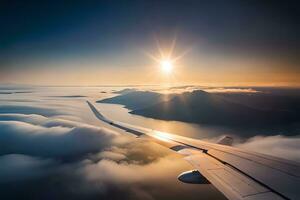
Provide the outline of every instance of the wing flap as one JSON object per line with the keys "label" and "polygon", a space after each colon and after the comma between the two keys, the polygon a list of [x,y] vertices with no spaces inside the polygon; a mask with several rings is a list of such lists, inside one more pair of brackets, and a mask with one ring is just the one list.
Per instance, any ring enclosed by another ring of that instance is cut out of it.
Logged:
{"label": "wing flap", "polygon": [[254,198],[257,199],[261,196],[261,199],[271,199],[273,200],[278,199],[282,199],[281,197],[271,191],[250,178],[226,165],[214,159],[208,155],[204,154],[197,154],[199,155],[194,155],[186,157],[185,159],[198,169],[202,175],[203,175],[216,187],[222,192],[224,193],[227,198],[232,199],[245,199],[249,200]]}
{"label": "wing flap", "polygon": [[295,186],[299,184],[299,178],[293,175],[289,174],[285,171],[283,171],[274,164],[274,166],[267,165],[266,162],[262,162],[261,160],[247,157],[243,157],[234,154],[212,149],[208,151],[208,154],[221,160],[227,164],[234,167],[239,170],[251,177],[257,181],[265,185],[275,191],[280,191],[281,194],[285,196],[289,196],[293,198],[293,199],[297,199],[299,191],[298,186]]}

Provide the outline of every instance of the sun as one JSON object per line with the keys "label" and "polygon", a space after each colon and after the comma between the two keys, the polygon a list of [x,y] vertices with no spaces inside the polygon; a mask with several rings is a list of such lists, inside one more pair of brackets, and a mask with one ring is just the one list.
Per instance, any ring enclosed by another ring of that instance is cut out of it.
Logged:
{"label": "sun", "polygon": [[166,45],[162,47],[159,40],[157,39],[156,38],[156,42],[158,50],[157,54],[152,54],[146,51],[143,52],[149,57],[156,62],[155,68],[159,69],[161,74],[164,74],[164,78],[169,80],[170,78],[174,78],[176,74],[177,69],[183,64],[179,64],[178,62],[181,58],[187,54],[190,49],[188,49],[184,51],[180,54],[174,55],[175,48],[176,44],[176,36],[172,41],[170,45],[166,46]]}
{"label": "sun", "polygon": [[161,59],[160,64],[162,71],[168,74],[172,72],[173,68],[173,64],[171,60],[162,60]]}

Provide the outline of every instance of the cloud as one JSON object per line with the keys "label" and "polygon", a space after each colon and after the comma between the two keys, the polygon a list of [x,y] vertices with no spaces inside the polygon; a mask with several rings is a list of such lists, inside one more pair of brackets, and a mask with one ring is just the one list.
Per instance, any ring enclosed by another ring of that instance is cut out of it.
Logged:
{"label": "cloud", "polygon": [[113,161],[120,161],[126,159],[126,156],[124,154],[108,151],[105,151],[101,152],[99,155],[98,153],[98,157],[97,155],[98,159],[109,159]]}
{"label": "cloud", "polygon": [[251,88],[208,88],[206,89],[202,89],[205,91],[211,93],[256,93],[260,92],[260,91],[255,90]]}
{"label": "cloud", "polygon": [[180,170],[181,166],[176,164],[181,162],[175,162],[175,158],[179,159],[179,157],[169,155],[158,160],[144,165],[137,163],[132,163],[124,161],[119,163],[115,161],[107,159],[103,159],[96,163],[92,164],[89,163],[87,166],[82,169],[82,173],[84,173],[84,177],[91,181],[98,181],[110,183],[119,183],[123,184],[143,182],[146,180],[149,182],[164,181],[159,177],[171,178],[175,181],[174,177],[170,177],[171,174],[174,174],[170,171],[176,171]]}
{"label": "cloud", "polygon": [[[38,199],[47,196],[55,197],[55,199],[63,199],[67,197],[73,199],[158,199],[170,198],[174,199],[191,198],[207,193],[208,197],[215,198],[222,198],[221,193],[211,193],[211,186],[196,187],[180,183],[175,177],[184,170],[190,170],[191,166],[169,150],[141,139],[130,138],[109,130],[89,125],[56,118],[50,118],[35,114],[0,114],[0,121],[0,167],[0,193],[2,197],[21,199],[23,193],[28,195],[28,191]],[[12,185],[18,185],[17,189]]]}
{"label": "cloud", "polygon": [[37,158],[25,155],[15,154],[10,154],[8,155],[0,156],[0,183],[5,183],[9,182],[22,181],[28,179],[37,178],[45,175],[46,174],[50,173],[52,169],[56,164],[54,160],[48,159]]}
{"label": "cloud", "polygon": [[28,114],[37,114],[45,116],[53,116],[61,114],[63,114],[63,112],[53,109],[49,108],[33,106],[17,105],[0,105],[0,113],[11,113]]}
{"label": "cloud", "polygon": [[[190,185],[179,182],[176,177],[181,172],[192,169],[190,165],[169,150],[140,138],[128,137],[110,130],[80,122],[72,120],[72,115],[66,115],[82,111],[83,105],[77,99],[79,107],[76,111],[76,106],[66,106],[64,102],[54,103],[47,107],[24,106],[26,111],[18,108],[0,114],[0,196],[6,199],[19,199],[30,194],[31,199],[43,199],[47,198],[56,199],[132,199],[197,199],[202,195],[207,199],[226,199],[214,187],[207,185]],[[236,146],[248,149],[293,159],[299,160],[298,150],[300,145],[298,137],[271,136],[273,137],[256,137]],[[44,108],[50,109],[53,115],[48,115]],[[65,119],[60,119],[63,113]]]}
{"label": "cloud", "polygon": [[41,115],[33,114],[28,114],[12,113],[8,114],[6,113],[4,114],[0,114],[0,121],[20,121],[29,123],[37,125],[39,125],[47,120],[48,120],[48,118]]}
{"label": "cloud", "polygon": [[[62,125],[66,122],[66,126],[54,126],[54,123],[49,127],[45,127],[41,125],[36,125],[19,121],[0,121],[0,128],[1,132],[0,137],[0,155],[7,154],[23,154],[37,156],[53,157],[72,156],[77,156],[79,155],[98,151],[112,144],[118,133],[102,128],[81,124],[75,127],[69,128],[71,123],[67,123],[65,119],[64,121],[55,121],[56,125]],[[52,124],[50,120],[46,125]]]}
{"label": "cloud", "polygon": [[[9,114],[0,114],[0,121],[19,121],[28,123],[34,125],[40,125],[44,127],[53,127],[57,126],[66,127],[73,128],[71,127],[76,127],[83,123],[57,118],[49,118],[41,115],[35,114],[25,114],[15,113],[11,113]],[[55,117],[59,117],[61,116],[57,116]]]}
{"label": "cloud", "polygon": [[[205,195],[210,199],[223,199],[223,196],[219,192],[211,193],[211,185],[189,185],[179,182],[176,177],[178,175],[184,170],[190,170],[191,166],[182,159],[181,156],[174,154],[157,145],[147,142],[134,142],[121,149],[115,148],[105,152],[105,158],[95,162],[86,159],[83,166],[77,171],[84,179],[90,190],[95,190],[104,194],[111,193],[112,189],[123,195],[122,199],[166,199],[164,198],[181,199],[185,198],[190,199],[196,199],[200,194]],[[144,149],[156,149],[155,155],[150,151],[144,151],[143,160],[142,162],[132,159]],[[154,155],[157,159],[152,159]],[[123,159],[120,159],[122,154]],[[116,199],[122,198],[120,196]]]}
{"label": "cloud", "polygon": [[[242,88],[218,87],[209,87],[193,85],[188,85],[190,86],[185,86],[167,87],[161,87],[154,89],[151,90],[151,91],[163,93],[174,93],[178,94],[186,92],[192,92],[196,90],[202,90],[211,93],[257,93],[261,92],[252,88]],[[144,90],[149,92],[149,88],[148,88]]]}
{"label": "cloud", "polygon": [[117,133],[106,129],[66,120],[48,118],[37,114],[0,114],[0,128],[1,132],[0,137],[0,183],[18,182],[25,180],[40,178],[50,173],[56,173],[66,166],[71,167],[70,171],[76,166],[76,162],[81,162],[83,157],[95,152],[100,152],[107,147],[111,147],[112,145],[124,143],[125,139],[121,140],[122,137]]}
{"label": "cloud", "polygon": [[299,149],[300,145],[300,138],[299,136],[293,137],[288,137],[280,135],[275,135],[277,136],[259,136],[253,137],[249,139],[245,142],[240,144],[237,144],[236,147],[245,149],[261,153],[272,155],[274,156],[296,161],[300,162],[300,153]]}

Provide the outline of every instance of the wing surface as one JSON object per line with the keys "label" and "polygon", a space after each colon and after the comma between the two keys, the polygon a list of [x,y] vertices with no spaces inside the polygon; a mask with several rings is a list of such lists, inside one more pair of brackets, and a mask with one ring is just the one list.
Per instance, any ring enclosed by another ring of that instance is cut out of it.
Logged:
{"label": "wing surface", "polygon": [[109,124],[139,137],[143,137],[160,144],[180,154],[184,155],[186,160],[190,163],[218,189],[229,199],[257,200],[264,199],[276,200],[279,199],[300,199],[300,164],[296,162],[291,161],[271,156],[257,153],[220,144],[216,144],[163,132],[136,126],[111,120],[104,117],[95,107],[92,103],[87,102],[93,112],[98,119]]}

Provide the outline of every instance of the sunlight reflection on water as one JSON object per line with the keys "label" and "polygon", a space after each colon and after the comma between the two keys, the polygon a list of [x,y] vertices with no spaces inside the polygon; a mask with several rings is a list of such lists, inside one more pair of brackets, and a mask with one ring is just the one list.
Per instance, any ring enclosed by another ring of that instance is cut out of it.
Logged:
{"label": "sunlight reflection on water", "polygon": [[123,122],[136,125],[145,127],[160,131],[172,133],[180,135],[185,136],[196,138],[208,138],[215,137],[226,134],[231,133],[230,130],[226,130],[225,128],[207,127],[201,126],[196,124],[180,122],[176,121],[171,121],[159,120],[136,115],[130,114],[128,109],[120,105],[99,103],[95,106],[107,117],[114,120]]}

